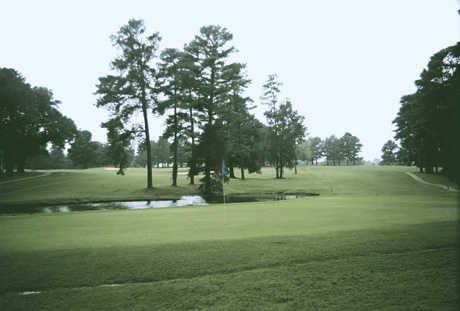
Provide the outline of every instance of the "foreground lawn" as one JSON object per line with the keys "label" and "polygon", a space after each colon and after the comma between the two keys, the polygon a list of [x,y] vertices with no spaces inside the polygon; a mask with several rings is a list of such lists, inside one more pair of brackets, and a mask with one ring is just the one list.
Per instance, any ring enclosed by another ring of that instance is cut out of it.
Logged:
{"label": "foreground lawn", "polygon": [[[245,181],[232,181],[227,187],[230,192],[317,191],[321,196],[288,201],[135,211],[97,211],[62,214],[29,214],[0,216],[0,309],[5,310],[153,310],[189,309],[228,310],[290,310],[313,309],[336,310],[457,310],[460,303],[456,285],[459,257],[457,194],[418,183],[404,173],[407,168],[308,168],[285,180],[275,181],[268,170]],[[76,179],[86,175],[88,198],[115,192],[104,170],[65,173],[41,177],[47,181],[38,183],[39,178],[21,181],[43,191],[58,178],[56,196],[65,199],[71,186],[59,178]],[[44,201],[52,199],[52,191],[30,194],[28,190],[9,184],[6,192],[0,195],[3,204],[30,202],[35,197]],[[122,183],[129,189],[141,189],[143,179],[140,175],[139,183]],[[163,184],[153,192],[170,190],[166,173]],[[108,188],[95,187],[98,180]],[[184,178],[181,190],[189,189]],[[25,291],[41,292],[22,296]],[[130,192],[123,188],[119,192]]]}

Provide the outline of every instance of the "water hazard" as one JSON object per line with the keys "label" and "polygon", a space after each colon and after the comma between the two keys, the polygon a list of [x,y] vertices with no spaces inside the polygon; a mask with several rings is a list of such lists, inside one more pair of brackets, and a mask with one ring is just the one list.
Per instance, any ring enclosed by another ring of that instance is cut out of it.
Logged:
{"label": "water hazard", "polygon": [[[12,210],[2,208],[0,212],[39,213],[65,213],[75,211],[102,210],[139,210],[150,209],[173,208],[192,206],[203,206],[208,204],[223,203],[223,197],[217,197],[204,199],[204,198],[195,194],[190,196],[183,196],[179,199],[146,200],[138,201],[95,202],[47,206],[30,206],[16,207]],[[256,195],[244,194],[236,194],[226,195],[225,199],[225,203],[256,202],[276,201],[285,200],[290,200],[310,196],[314,196],[319,195],[314,193],[304,193],[300,194],[260,194]]]}

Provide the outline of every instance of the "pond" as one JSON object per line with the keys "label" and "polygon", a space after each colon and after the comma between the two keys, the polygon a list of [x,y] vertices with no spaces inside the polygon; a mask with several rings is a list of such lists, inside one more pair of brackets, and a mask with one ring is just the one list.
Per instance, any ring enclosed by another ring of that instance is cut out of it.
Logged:
{"label": "pond", "polygon": [[[17,207],[10,211],[4,209],[0,212],[23,212],[28,213],[32,212],[45,213],[65,213],[75,211],[100,210],[139,210],[150,209],[173,208],[192,206],[203,206],[208,204],[223,203],[223,197],[207,198],[206,201],[203,197],[196,195],[190,196],[183,196],[179,199],[146,200],[136,201],[95,202],[47,206],[35,207]],[[289,200],[310,196],[316,196],[316,193],[303,193],[301,194],[260,194],[256,195],[244,194],[238,194],[226,195],[225,199],[225,203],[259,202]]]}

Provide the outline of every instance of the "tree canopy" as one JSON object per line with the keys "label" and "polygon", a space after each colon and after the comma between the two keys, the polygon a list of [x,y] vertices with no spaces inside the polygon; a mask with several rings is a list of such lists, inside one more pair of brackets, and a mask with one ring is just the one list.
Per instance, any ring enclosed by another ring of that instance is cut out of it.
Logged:
{"label": "tree canopy", "polygon": [[460,156],[460,143],[457,136],[460,131],[460,70],[460,42],[434,54],[431,58],[426,69],[422,71],[419,79],[415,82],[417,89],[415,93],[403,96],[401,100],[401,106],[397,116],[394,121],[396,128],[395,138],[400,142],[402,155],[419,167],[421,171],[431,173],[441,168],[445,174],[458,181],[460,174],[460,165],[458,160]]}
{"label": "tree canopy", "polygon": [[[11,175],[16,167],[19,173],[24,172],[25,161],[32,156],[45,152],[48,144],[63,148],[65,144],[73,140],[76,132],[76,126],[72,120],[64,116],[58,109],[59,101],[55,99],[52,91],[43,87],[31,87],[17,71],[7,68],[0,68],[0,154],[6,174]],[[4,169],[0,166],[0,174]]]}

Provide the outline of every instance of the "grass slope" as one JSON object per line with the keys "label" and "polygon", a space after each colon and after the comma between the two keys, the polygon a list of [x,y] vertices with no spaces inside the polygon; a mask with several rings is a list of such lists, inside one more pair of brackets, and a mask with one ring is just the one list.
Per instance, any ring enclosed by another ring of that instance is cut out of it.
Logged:
{"label": "grass slope", "polygon": [[[134,211],[98,211],[58,214],[0,215],[0,310],[89,310],[149,310],[191,309],[218,310],[290,310],[313,309],[336,310],[403,310],[414,309],[456,310],[460,302],[456,286],[459,256],[457,195],[417,183],[404,173],[405,168],[359,168],[308,168],[285,180],[275,181],[268,170],[245,181],[232,181],[227,187],[230,192],[317,191],[321,196],[288,201],[245,204],[217,205],[189,208]],[[54,175],[19,182],[0,194],[1,202],[20,203],[38,201],[66,200],[82,189],[72,190],[71,183],[80,184],[86,178],[87,198],[103,197],[112,193],[120,195],[143,188],[143,174],[135,175],[130,169],[131,181],[126,183],[124,177],[108,175],[103,170],[88,170]],[[167,173],[163,177],[163,186],[157,170],[157,196],[169,192]],[[56,198],[51,190],[31,194],[26,185],[45,190],[55,184]],[[24,291],[41,291],[36,295],[18,295]],[[180,191],[190,190],[183,179]]]}

